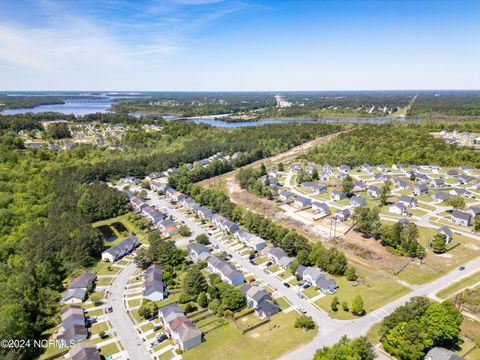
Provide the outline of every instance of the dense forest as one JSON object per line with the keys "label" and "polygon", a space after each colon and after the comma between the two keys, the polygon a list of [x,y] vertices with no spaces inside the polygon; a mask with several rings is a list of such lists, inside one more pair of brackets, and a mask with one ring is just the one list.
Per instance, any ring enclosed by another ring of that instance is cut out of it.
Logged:
{"label": "dense forest", "polygon": [[[407,164],[437,164],[445,166],[472,165],[477,167],[480,162],[480,154],[469,147],[460,147],[448,144],[439,139],[435,139],[429,132],[445,128],[441,125],[436,125],[428,123],[411,123],[407,124],[389,123],[380,125],[364,125],[351,131],[340,134],[335,140],[315,148],[302,155],[304,159],[321,164],[327,163],[335,165],[346,164],[352,166],[358,166],[364,163],[375,165],[380,164],[391,165],[395,163]],[[471,128],[473,129],[479,126],[478,122],[472,123]]]}
{"label": "dense forest", "polygon": [[[107,187],[103,182],[128,175],[143,177],[150,172],[163,170],[210,156],[220,151],[226,154],[240,153],[233,166],[240,165],[284,150],[315,137],[340,130],[341,126],[320,124],[290,124],[238,129],[221,129],[189,122],[162,122],[160,131],[144,131],[138,122],[130,124],[136,128],[126,132],[122,140],[125,144],[123,150],[112,150],[91,145],[81,145],[70,150],[57,152],[44,149],[33,150],[25,149],[17,131],[34,128],[43,131],[40,120],[42,115],[30,116],[23,117],[0,117],[0,236],[0,315],[4,325],[0,327],[0,337],[6,339],[18,339],[37,338],[46,329],[54,325],[53,316],[57,310],[62,283],[76,270],[93,265],[98,259],[103,247],[103,241],[99,233],[90,226],[91,222],[125,213],[127,201],[124,195]],[[217,163],[210,168],[198,168],[198,173],[192,172],[194,178],[202,178],[227,171],[233,164]],[[33,348],[0,353],[3,359],[29,359],[35,356]],[[117,122],[112,115],[101,119],[110,122]]]}
{"label": "dense forest", "polygon": [[461,117],[465,116],[476,117],[480,116],[480,91],[439,91],[437,92],[420,92],[416,100],[408,113],[409,116],[422,118]]}

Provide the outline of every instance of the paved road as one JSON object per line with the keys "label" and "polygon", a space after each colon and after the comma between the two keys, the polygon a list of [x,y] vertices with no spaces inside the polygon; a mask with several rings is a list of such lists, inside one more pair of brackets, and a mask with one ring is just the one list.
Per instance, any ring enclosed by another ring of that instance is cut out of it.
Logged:
{"label": "paved road", "polygon": [[[232,255],[233,259],[256,278],[260,279],[289,299],[291,303],[298,307],[304,307],[317,324],[319,328],[318,334],[313,341],[282,357],[283,360],[292,360],[311,359],[318,348],[336,343],[343,336],[355,337],[365,335],[370,327],[391,313],[398,307],[404,304],[414,296],[425,296],[436,292],[447,284],[451,284],[480,270],[480,258],[465,264],[466,269],[462,272],[457,269],[434,281],[418,287],[408,294],[358,319],[342,321],[330,318],[327,313],[315,307],[303,299],[298,298],[294,290],[285,288],[278,278],[264,273],[258,266],[252,264],[228,246],[218,241],[216,237],[210,236],[211,242],[218,245],[220,250]],[[183,220],[195,235],[207,233],[202,227],[171,206],[168,200],[161,199],[157,196],[152,195],[152,204],[167,208],[170,213],[179,220]]]}
{"label": "paved road", "polygon": [[[286,288],[280,280],[276,277],[265,273],[261,268],[256,265],[252,265],[250,262],[228,246],[219,241],[216,236],[209,236],[211,243],[218,245],[220,250],[232,255],[232,259],[236,261],[240,266],[250,273],[256,278],[261,280],[279,292],[289,300],[292,304],[298,308],[302,307],[307,310],[308,315],[312,316],[313,320],[318,324],[323,324],[319,329],[319,333],[325,335],[341,327],[343,322],[330,318],[326,312],[320,310],[316,307],[306,301],[306,299],[300,299],[293,288]],[[185,222],[195,236],[199,234],[207,234],[207,232],[198,224],[185,216],[185,214],[175,209],[170,205],[169,200],[161,199],[155,194],[150,194],[150,203],[161,208],[168,208],[168,212],[177,219]]]}
{"label": "paved road", "polygon": [[151,359],[150,353],[145,346],[144,342],[142,341],[126,311],[123,300],[126,285],[136,270],[136,266],[134,263],[130,263],[116,276],[114,281],[110,287],[110,294],[107,298],[106,303],[107,307],[112,306],[114,312],[106,314],[124,348],[128,355],[130,360],[142,360]]}
{"label": "paved road", "polygon": [[413,297],[418,296],[425,296],[435,292],[449,284],[456,282],[463,278],[473,274],[480,270],[480,259],[475,259],[465,265],[466,269],[462,272],[457,269],[434,281],[424,285],[404,296],[384,306],[361,318],[354,320],[345,322],[343,326],[325,336],[317,335],[312,342],[303,346],[281,358],[283,360],[288,360],[311,359],[318,348],[323,346],[327,346],[337,342],[343,335],[354,337],[365,335],[370,327],[381,320],[386,316],[390,314],[398,307],[404,304]]}

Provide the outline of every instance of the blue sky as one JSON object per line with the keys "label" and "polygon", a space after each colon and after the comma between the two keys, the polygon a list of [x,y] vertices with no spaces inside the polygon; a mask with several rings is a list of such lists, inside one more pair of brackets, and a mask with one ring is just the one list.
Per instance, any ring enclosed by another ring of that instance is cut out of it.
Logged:
{"label": "blue sky", "polygon": [[405,89],[480,89],[480,0],[274,0],[46,0],[2,0],[0,10],[0,90],[308,90]]}

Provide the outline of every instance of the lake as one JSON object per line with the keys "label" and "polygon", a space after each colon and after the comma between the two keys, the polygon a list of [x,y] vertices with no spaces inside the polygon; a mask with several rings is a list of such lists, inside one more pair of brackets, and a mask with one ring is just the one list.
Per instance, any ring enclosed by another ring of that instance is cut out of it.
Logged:
{"label": "lake", "polygon": [[106,99],[104,100],[65,100],[65,104],[42,105],[32,108],[6,109],[0,113],[9,115],[29,113],[56,112],[68,115],[72,114],[76,116],[81,116],[96,113],[103,113],[107,112],[111,105],[111,99]]}

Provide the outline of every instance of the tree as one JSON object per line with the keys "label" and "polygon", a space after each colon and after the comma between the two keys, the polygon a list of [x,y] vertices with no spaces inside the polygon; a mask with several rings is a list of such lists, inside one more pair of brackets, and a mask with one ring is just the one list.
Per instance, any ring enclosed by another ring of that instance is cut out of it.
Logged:
{"label": "tree", "polygon": [[447,249],[446,242],[446,235],[441,233],[436,233],[433,238],[432,243],[432,249],[434,253],[439,254],[445,253]]}
{"label": "tree", "polygon": [[352,193],[354,186],[352,177],[349,175],[347,175],[344,180],[343,179],[342,186],[343,191],[349,198],[352,194]]}
{"label": "tree", "polygon": [[277,166],[277,170],[281,172],[285,171],[285,168],[283,163],[281,161]]}
{"label": "tree", "polygon": [[347,302],[346,301],[342,301],[341,304],[343,311],[348,312],[349,310],[349,306]]}
{"label": "tree", "polygon": [[360,295],[356,295],[358,296],[355,296],[353,300],[352,299],[351,311],[353,314],[359,316],[364,315],[365,312],[363,300],[361,296]]}
{"label": "tree", "polygon": [[312,330],[315,328],[315,324],[313,320],[310,316],[304,315],[300,315],[296,320],[294,324],[295,329],[296,328],[300,328],[306,331],[311,330]]}
{"label": "tree", "polygon": [[136,254],[134,260],[135,264],[140,268],[144,270],[145,269],[149,267],[152,263],[148,250],[144,248],[139,248],[136,252]]}
{"label": "tree", "polygon": [[210,244],[210,242],[208,236],[205,234],[199,234],[195,239],[196,242],[200,244],[206,245]]}
{"label": "tree", "polygon": [[473,229],[475,232],[479,232],[480,230],[480,217],[476,217],[478,218],[475,218],[473,225]]}
{"label": "tree", "polygon": [[179,232],[181,236],[186,237],[191,235],[191,232],[187,225],[181,225],[179,228]]}
{"label": "tree", "polygon": [[200,292],[197,297],[197,301],[198,305],[202,307],[203,308],[207,308],[208,304],[208,300],[207,296],[205,292]]}
{"label": "tree", "polygon": [[386,205],[387,204],[387,200],[389,196],[391,188],[391,184],[389,181],[385,181],[381,189],[381,193],[379,199],[382,206]]}
{"label": "tree", "polygon": [[55,139],[71,138],[72,136],[67,123],[63,122],[61,123],[50,123],[48,126],[47,130],[47,134],[50,138]]}
{"label": "tree", "polygon": [[267,174],[267,170],[265,164],[263,163],[261,163],[259,170],[259,177],[265,176]]}
{"label": "tree", "polygon": [[359,360],[374,360],[376,356],[373,346],[366,337],[362,337],[351,340],[344,336],[335,344],[329,347],[324,347],[316,352],[314,356],[314,360],[348,360],[352,359]]}
{"label": "tree", "polygon": [[189,313],[196,311],[198,308],[194,303],[190,303],[190,302],[186,304],[185,307],[184,311],[188,314]]}
{"label": "tree", "polygon": [[158,311],[158,307],[155,303],[150,300],[146,299],[143,299],[142,304],[138,311],[140,316],[147,320],[152,318],[156,315]]}
{"label": "tree", "polygon": [[345,272],[345,275],[348,281],[356,281],[358,277],[356,273],[356,268],[352,266],[348,266]]}
{"label": "tree", "polygon": [[337,296],[334,296],[332,299],[331,303],[331,307],[332,311],[337,312],[335,311],[339,311],[338,310],[339,301]]}
{"label": "tree", "polygon": [[465,199],[459,196],[453,196],[444,201],[445,204],[449,206],[451,206],[455,209],[461,209],[465,208]]}
{"label": "tree", "polygon": [[192,266],[188,271],[183,282],[183,289],[184,293],[196,298],[201,292],[205,292],[208,290],[208,286],[207,281],[202,273],[198,267]]}

